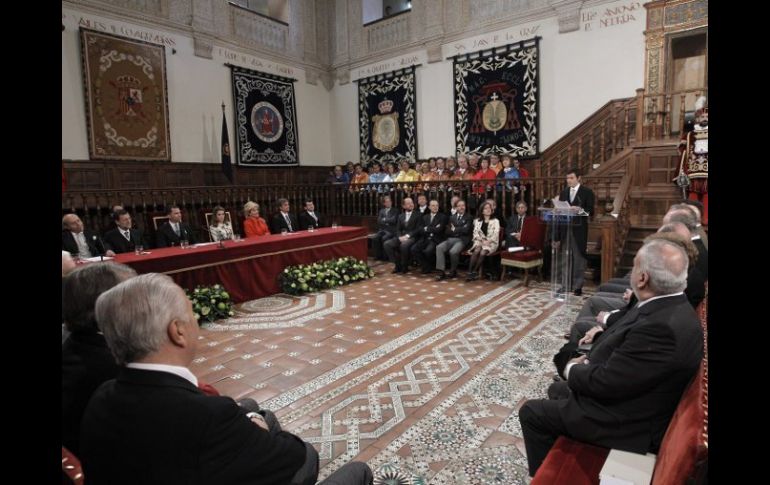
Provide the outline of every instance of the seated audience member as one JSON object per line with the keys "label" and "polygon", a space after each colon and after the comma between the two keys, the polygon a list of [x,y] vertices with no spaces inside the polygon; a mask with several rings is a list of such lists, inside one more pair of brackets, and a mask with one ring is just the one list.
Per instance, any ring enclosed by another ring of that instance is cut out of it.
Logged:
{"label": "seated audience member", "polygon": [[521,246],[522,245],[520,241],[522,228],[527,217],[527,204],[520,200],[516,205],[516,214],[511,216],[506,223],[505,244],[508,248]]}
{"label": "seated audience member", "polygon": [[95,319],[94,310],[97,298],[104,292],[125,280],[137,275],[131,267],[116,263],[96,263],[82,266],[69,274],[63,281],[62,306],[63,317],[70,336],[62,345],[62,444],[77,456],[80,448],[80,423],[87,404],[94,391],[103,383],[117,376],[118,368]]}
{"label": "seated audience member", "polygon": [[426,214],[429,212],[427,195],[421,194],[417,197],[417,206],[416,210],[418,211],[421,216]]}
{"label": "seated audience member", "polygon": [[457,213],[457,211],[456,206],[457,202],[461,200],[461,197],[457,195],[453,195],[450,200],[450,211],[449,215],[450,217],[455,214]]}
{"label": "seated audience member", "polygon": [[694,210],[682,209],[675,209],[671,208],[663,218],[663,224],[668,224],[674,222],[678,222],[684,224],[691,233],[691,239],[697,248],[699,256],[697,263],[697,267],[706,280],[708,277],[708,252],[700,236],[697,232],[697,226],[698,222]]}
{"label": "seated audience member", "polygon": [[434,180],[440,181],[447,179],[452,175],[447,173],[445,162],[443,158],[439,157],[436,161],[436,169],[434,173]]}
{"label": "seated audience member", "polygon": [[393,181],[398,182],[414,182],[418,180],[419,176],[418,172],[410,167],[410,163],[407,159],[403,159],[400,163],[400,167],[401,169]]}
{"label": "seated audience member", "polygon": [[[96,316],[111,351],[120,367],[117,378],[104,384],[95,392],[85,412],[81,429],[81,460],[85,477],[92,484],[141,484],[145,485],[183,483],[220,484],[315,484],[318,472],[318,455],[313,447],[296,436],[281,430],[276,419],[271,424],[264,415],[246,410],[229,397],[205,395],[198,387],[198,379],[189,369],[198,349],[199,326],[185,292],[166,275],[148,273],[128,280],[101,295],[96,303]],[[344,466],[322,483],[367,485],[372,483],[372,472],[365,463],[353,462]]]}
{"label": "seated audience member", "polygon": [[321,214],[315,211],[314,201],[308,198],[305,202],[305,207],[299,216],[299,226],[301,230],[306,230],[311,226],[315,228],[321,227],[325,225]]}
{"label": "seated audience member", "polygon": [[133,252],[136,245],[143,245],[143,240],[141,231],[132,227],[132,219],[130,214],[124,210],[120,210],[113,214],[114,220],[116,227],[110,230],[105,233],[104,240],[106,247],[110,249],[115,253],[122,253]]}
{"label": "seated audience member", "polygon": [[493,186],[490,181],[495,179],[497,176],[496,172],[489,167],[490,162],[486,157],[480,160],[481,168],[473,175],[473,180],[478,181],[474,184],[475,188],[475,193],[481,196],[485,195],[487,191],[491,191]]}
{"label": "seated audience member", "polygon": [[91,230],[85,229],[81,219],[75,214],[66,214],[62,220],[62,250],[70,252],[73,257],[78,257],[83,259],[101,255],[110,256],[115,256],[114,252],[103,245],[101,240],[97,234]]}
{"label": "seated audience member", "polygon": [[506,180],[505,184],[498,183],[498,189],[503,188],[507,192],[517,193],[518,189],[512,181],[520,178],[519,171],[511,166],[511,159],[509,155],[503,155],[502,162],[501,170],[497,174],[497,178],[500,179]]}
{"label": "seated audience member", "polygon": [[680,246],[664,240],[655,240],[644,244],[635,257],[630,283],[639,302],[607,330],[587,355],[572,359],[565,368],[566,382],[557,382],[552,385],[565,391],[549,390],[549,395],[561,397],[553,400],[528,400],[519,411],[530,474],[534,476],[552,445],[560,434],[584,443],[636,453],[657,452],[672,415],[685,388],[697,371],[703,354],[703,337],[699,319],[683,293],[687,283],[688,256]]}
{"label": "seated audience member", "polygon": [[[609,292],[600,292],[587,299],[571,329],[570,336],[570,342],[574,342],[575,347],[580,343],[591,343],[592,339],[582,342],[581,338],[592,328],[597,327],[593,334],[603,331],[620,318],[637,302],[632,291],[629,287],[622,295]],[[688,262],[687,285],[683,292],[693,308],[697,307],[705,297],[705,280],[697,267],[698,251],[690,239],[690,232],[682,223],[671,223],[661,226],[657,232],[647,237],[645,242],[657,239],[663,239],[679,245],[688,254]]]}
{"label": "seated audience member", "polygon": [[220,206],[215,206],[212,211],[212,223],[209,228],[212,241],[220,241],[233,239],[233,234],[234,234],[231,222],[226,220],[227,215],[225,209]]}
{"label": "seated audience member", "polygon": [[[356,184],[365,184],[369,183],[369,177],[368,172],[364,171],[363,166],[359,163],[354,164],[354,174],[351,183]],[[351,186],[350,191],[362,191],[367,188],[361,185],[360,185],[355,187]]]}
{"label": "seated audience member", "polygon": [[347,173],[345,173],[340,165],[336,165],[333,170],[333,174],[329,178],[329,182],[333,184],[349,184],[350,179]]}
{"label": "seated audience member", "polygon": [[[460,254],[470,242],[473,229],[473,220],[470,214],[466,213],[466,206],[465,201],[459,199],[455,204],[456,213],[452,214],[448,219],[445,231],[446,239],[436,246],[436,268],[440,273],[436,278],[437,281],[456,277]],[[446,275],[446,253],[448,252],[450,256],[450,273]]]}
{"label": "seated audience member", "polygon": [[422,220],[419,232],[419,240],[411,248],[412,256],[420,263],[423,275],[431,272],[435,259],[436,246],[446,238],[445,233],[447,219],[445,215],[439,212],[439,202],[435,199],[430,201],[429,206],[429,210],[422,216]]}
{"label": "seated audience member", "polygon": [[403,212],[397,217],[396,230],[394,237],[386,241],[383,246],[389,261],[395,263],[395,267],[392,273],[407,273],[409,268],[411,247],[418,239],[421,226],[421,216],[414,208],[414,204],[412,199],[408,197],[403,200],[402,206]]}
{"label": "seated audience member", "polygon": [[383,206],[378,213],[378,232],[373,236],[372,241],[375,251],[377,259],[383,261],[387,260],[387,256],[384,251],[384,243],[395,236],[396,230],[396,225],[398,217],[398,210],[392,206],[392,200],[390,196],[384,196],[382,199]]}
{"label": "seated audience member", "polygon": [[171,205],[168,211],[168,221],[163,223],[158,229],[157,236],[157,247],[162,248],[162,247],[181,246],[181,241],[185,240],[190,244],[195,244],[197,241],[193,232],[189,225],[182,222],[182,212],[178,205]]}
{"label": "seated audience member", "polygon": [[[383,171],[381,166],[379,162],[375,162],[370,166],[369,181],[370,184],[380,184],[390,182],[392,181],[388,175],[388,174]],[[376,190],[380,193],[386,190],[386,187],[381,185],[371,185],[370,190]]]}
{"label": "seated audience member", "polygon": [[113,206],[110,214],[110,218],[109,229],[112,229],[117,227],[117,223],[116,214],[121,211],[125,210],[123,206],[118,204],[114,205]]}
{"label": "seated audience member", "polygon": [[708,236],[702,225],[702,213],[703,205],[700,201],[687,199],[680,204],[676,204],[671,208],[682,206],[692,211],[696,218],[697,222],[695,231],[693,231],[693,235],[699,235],[706,249],[708,250]]}
{"label": "seated audience member", "polygon": [[298,230],[299,226],[294,216],[289,211],[290,209],[288,200],[284,198],[279,198],[277,204],[279,210],[277,214],[273,217],[271,231],[274,234],[280,234],[284,229],[288,232],[294,232]]}
{"label": "seated audience member", "polygon": [[266,222],[259,215],[259,204],[249,200],[244,206],[243,212],[245,217],[244,228],[245,237],[249,237],[262,236],[270,234]]}
{"label": "seated audience member", "polygon": [[469,271],[466,281],[472,281],[477,279],[483,263],[484,257],[496,251],[499,244],[499,238],[500,224],[498,219],[494,217],[494,210],[491,202],[484,202],[480,208],[478,217],[474,222],[473,236],[472,245],[469,251],[471,252],[471,260],[469,266]]}

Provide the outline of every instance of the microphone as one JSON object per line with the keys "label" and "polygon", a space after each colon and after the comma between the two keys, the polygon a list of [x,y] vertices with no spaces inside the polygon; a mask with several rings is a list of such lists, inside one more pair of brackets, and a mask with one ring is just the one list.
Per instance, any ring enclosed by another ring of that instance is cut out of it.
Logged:
{"label": "microphone", "polygon": [[92,237],[93,242],[96,247],[100,252],[100,257],[102,262],[103,262],[106,251],[104,244],[100,237],[98,235],[94,234]]}

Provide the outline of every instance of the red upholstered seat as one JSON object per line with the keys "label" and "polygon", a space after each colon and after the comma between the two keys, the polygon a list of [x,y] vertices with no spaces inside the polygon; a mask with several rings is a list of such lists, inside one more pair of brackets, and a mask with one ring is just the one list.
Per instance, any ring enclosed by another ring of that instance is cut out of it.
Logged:
{"label": "red upholstered seat", "polygon": [[599,485],[599,473],[605,462],[610,450],[605,448],[578,442],[560,435],[532,480],[531,485],[555,485],[559,484],[582,485]]}
{"label": "red upholstered seat", "polygon": [[[501,263],[503,267],[509,266],[519,268],[525,270],[524,285],[528,287],[529,277],[529,269],[533,268],[537,268],[540,277],[542,280],[542,274],[543,256],[542,252],[545,241],[545,224],[538,217],[527,217],[524,221],[521,232],[521,244],[526,248],[522,251],[512,252],[503,251],[501,255]],[[503,281],[505,274],[505,269],[502,270],[500,280]]]}
{"label": "red upholstered seat", "polygon": [[507,252],[502,254],[501,258],[516,261],[531,261],[537,259],[539,259],[543,257],[541,250],[523,250],[525,251],[512,252],[514,253]]}
{"label": "red upholstered seat", "polygon": [[[84,482],[84,478],[80,461],[75,455],[62,445],[62,470],[66,477],[75,485],[82,485]],[[67,483],[65,478],[63,483]]]}

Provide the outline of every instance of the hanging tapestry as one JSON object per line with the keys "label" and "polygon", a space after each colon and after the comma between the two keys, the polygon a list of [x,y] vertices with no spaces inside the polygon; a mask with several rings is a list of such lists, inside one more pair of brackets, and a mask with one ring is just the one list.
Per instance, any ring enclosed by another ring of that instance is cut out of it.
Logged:
{"label": "hanging tapestry", "polygon": [[166,67],[164,46],[81,28],[80,33],[90,159],[111,160],[171,161],[170,146]]}
{"label": "hanging tapestry", "polygon": [[238,67],[231,65],[232,74],[238,161],[239,165],[254,166],[282,166],[299,165],[294,83],[295,80]]}
{"label": "hanging tapestry", "polygon": [[416,107],[415,98],[415,79],[414,68],[372,77],[358,81],[359,99],[360,162],[367,165],[374,162],[384,163],[406,158],[413,161],[417,159]]}
{"label": "hanging tapestry", "polygon": [[456,147],[458,153],[475,153],[481,155],[504,153],[514,157],[529,158],[537,156],[539,152],[538,142],[539,110],[538,83],[538,44],[538,37],[473,57],[473,54],[456,57],[454,63],[455,123]]}

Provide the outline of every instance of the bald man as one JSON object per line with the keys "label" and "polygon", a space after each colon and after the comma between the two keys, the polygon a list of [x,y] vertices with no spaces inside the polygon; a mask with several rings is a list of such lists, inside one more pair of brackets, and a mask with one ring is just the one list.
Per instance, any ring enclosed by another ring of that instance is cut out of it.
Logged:
{"label": "bald man", "polygon": [[103,243],[97,234],[90,230],[84,228],[84,224],[76,214],[66,214],[62,220],[62,250],[70,252],[73,257],[86,258],[102,255],[113,257],[116,254],[110,250],[103,252],[105,248]]}

